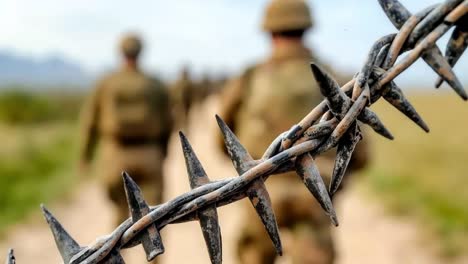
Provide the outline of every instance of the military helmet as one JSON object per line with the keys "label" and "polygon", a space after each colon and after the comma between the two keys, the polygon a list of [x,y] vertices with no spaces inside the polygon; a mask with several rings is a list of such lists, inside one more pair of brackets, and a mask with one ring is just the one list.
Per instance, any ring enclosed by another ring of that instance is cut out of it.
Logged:
{"label": "military helmet", "polygon": [[295,30],[304,30],[312,27],[313,24],[309,7],[304,0],[272,0],[268,5],[265,12],[262,26],[264,31],[271,32],[279,32]]}
{"label": "military helmet", "polygon": [[135,34],[125,34],[120,43],[120,49],[122,53],[123,54],[128,57],[137,57],[141,51],[142,49],[142,42],[140,38]]}

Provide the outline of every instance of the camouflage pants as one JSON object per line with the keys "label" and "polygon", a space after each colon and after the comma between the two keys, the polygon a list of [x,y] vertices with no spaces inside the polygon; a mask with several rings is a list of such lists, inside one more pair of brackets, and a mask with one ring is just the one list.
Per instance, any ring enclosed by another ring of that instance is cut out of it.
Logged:
{"label": "camouflage pants", "polygon": [[[335,255],[333,243],[331,235],[331,225],[329,219],[295,173],[288,173],[290,174],[272,176],[266,183],[267,187],[270,192],[273,208],[277,218],[283,243],[284,252],[290,263],[299,264],[329,264],[333,263]],[[247,264],[274,264],[277,257],[273,246],[260,220],[259,220],[253,207],[249,204],[249,208],[245,210],[247,214],[238,244],[238,254],[240,263]]]}
{"label": "camouflage pants", "polygon": [[[125,192],[121,175],[121,171],[126,171],[139,186],[143,193],[146,202],[150,205],[155,205],[161,203],[163,199],[163,189],[164,185],[162,171],[163,160],[164,158],[161,149],[152,145],[144,146],[135,146],[123,148],[113,141],[103,146],[103,151],[100,169],[103,182],[110,200],[116,205],[117,209],[116,226],[120,225],[124,221],[129,217],[129,210]],[[156,261],[151,263],[157,263]]]}
{"label": "camouflage pants", "polygon": [[[126,198],[124,190],[123,182],[110,186],[107,186],[107,192],[108,196],[112,202],[116,205],[117,209],[117,214],[115,226],[118,226],[128,218],[130,217],[129,213],[129,209]],[[162,189],[160,185],[152,181],[144,180],[143,181],[139,180],[140,181],[136,181],[143,193],[146,201],[149,205],[156,205],[162,203]],[[136,174],[130,174],[132,177]]]}

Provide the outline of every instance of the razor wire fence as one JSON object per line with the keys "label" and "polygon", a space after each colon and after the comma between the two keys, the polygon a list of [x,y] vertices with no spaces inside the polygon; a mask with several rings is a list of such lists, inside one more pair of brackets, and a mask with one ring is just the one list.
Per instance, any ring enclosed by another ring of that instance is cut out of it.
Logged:
{"label": "razor wire fence", "polygon": [[[398,33],[383,36],[374,43],[361,70],[341,88],[336,81],[318,65],[311,63],[311,70],[325,99],[298,123],[275,139],[267,149],[260,160],[254,160],[221,118],[216,116],[228,153],[239,176],[211,182],[184,133],[179,133],[190,183],[192,190],[162,204],[150,207],[145,201],[141,190],[127,173],[122,174],[131,216],[110,234],[99,238],[92,244],[82,247],[73,239],[54,216],[42,205],[43,214],[49,225],[64,263],[78,264],[105,263],[120,264],[125,263],[119,252],[123,249],[133,247],[141,244],[149,262],[165,251],[159,231],[169,224],[191,221],[199,221],[209,254],[212,263],[222,263],[222,245],[220,228],[216,208],[248,197],[262,222],[278,254],[282,255],[282,246],[277,224],[268,192],[264,183],[271,175],[292,171],[296,172],[311,193],[319,203],[334,225],[338,227],[338,220],[332,202],[332,197],[338,190],[355,147],[362,138],[360,127],[364,124],[369,126],[377,133],[389,139],[393,139],[392,135],[369,106],[382,98],[428,133],[430,129],[393,80],[421,57],[439,76],[436,87],[445,82],[464,100],[468,99],[466,92],[452,69],[468,45],[468,0],[447,0],[442,3],[428,7],[412,15],[398,0],[379,0],[381,7],[394,26],[398,29]],[[318,156],[333,148],[337,149],[330,187],[326,187],[314,160]],[[445,57],[435,43],[452,28],[454,29],[446,48]],[[15,263],[14,250],[10,250],[6,263]]]}

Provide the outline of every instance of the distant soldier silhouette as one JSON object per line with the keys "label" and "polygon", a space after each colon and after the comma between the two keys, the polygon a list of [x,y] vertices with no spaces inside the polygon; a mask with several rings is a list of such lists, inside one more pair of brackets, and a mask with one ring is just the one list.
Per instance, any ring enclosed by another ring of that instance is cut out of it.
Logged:
{"label": "distant soldier silhouette", "polygon": [[117,220],[119,224],[129,217],[129,211],[121,177],[121,171],[127,171],[140,186],[148,203],[153,205],[161,202],[163,195],[163,161],[166,156],[172,121],[170,113],[168,92],[163,83],[156,79],[149,77],[140,70],[138,61],[142,48],[142,42],[136,35],[128,34],[122,39],[120,46],[123,62],[121,68],[105,77],[98,83],[83,109],[82,117],[81,166],[86,168],[92,159],[96,143],[100,140],[100,148],[98,162],[98,168],[99,178],[106,187],[108,195],[118,208],[118,215]]}
{"label": "distant soldier silhouette", "polygon": [[[233,130],[253,157],[258,160],[272,141],[280,134],[299,121],[323,99],[309,67],[311,61],[318,62],[309,49],[305,47],[303,37],[305,32],[313,26],[309,8],[303,0],[273,0],[268,4],[263,22],[263,29],[271,36],[272,52],[266,61],[249,68],[239,77],[230,81],[221,96],[221,116]],[[271,196],[273,206],[284,242],[285,252],[293,263],[333,263],[335,256],[330,221],[295,172],[270,177],[266,184]],[[274,263],[276,258],[275,250],[253,208],[246,209],[247,217],[238,242],[238,252],[240,263],[265,264]],[[334,162],[333,155],[325,155],[316,159],[325,182],[329,182]],[[355,170],[365,166],[367,159],[366,146],[360,143],[348,169]]]}
{"label": "distant soldier silhouette", "polygon": [[188,67],[184,67],[181,72],[179,77],[173,85],[171,86],[172,108],[174,112],[175,122],[179,129],[184,129],[187,127],[189,112],[194,100],[194,92],[195,84],[191,78]]}

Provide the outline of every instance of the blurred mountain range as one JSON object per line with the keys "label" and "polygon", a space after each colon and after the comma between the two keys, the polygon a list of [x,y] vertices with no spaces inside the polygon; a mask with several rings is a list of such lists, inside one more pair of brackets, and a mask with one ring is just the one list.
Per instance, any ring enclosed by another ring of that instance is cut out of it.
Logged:
{"label": "blurred mountain range", "polygon": [[83,69],[82,66],[70,59],[59,55],[52,55],[40,58],[36,58],[15,54],[8,51],[0,51],[0,87],[15,85],[25,86],[33,89],[45,87],[58,87],[58,86],[78,88],[88,86],[92,80],[92,76]]}

